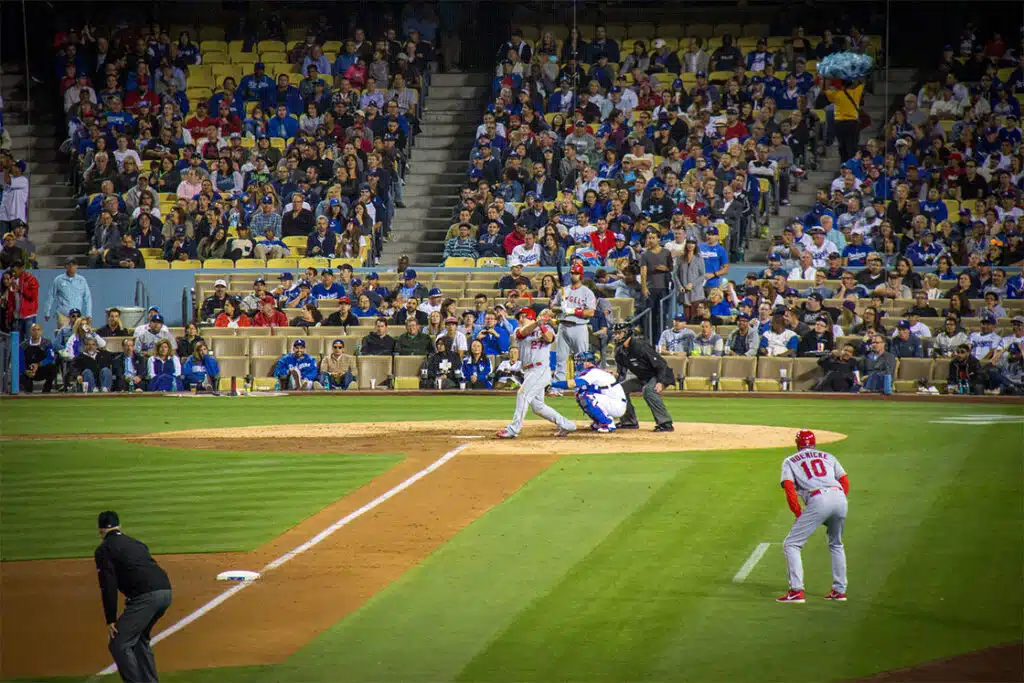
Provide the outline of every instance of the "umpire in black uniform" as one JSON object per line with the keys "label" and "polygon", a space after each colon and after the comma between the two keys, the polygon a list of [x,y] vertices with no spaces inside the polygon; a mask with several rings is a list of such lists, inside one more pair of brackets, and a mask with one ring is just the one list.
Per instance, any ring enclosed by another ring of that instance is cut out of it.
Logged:
{"label": "umpire in black uniform", "polygon": [[[153,558],[145,544],[122,533],[117,512],[105,511],[98,516],[99,534],[103,540],[94,554],[109,638],[109,648],[124,682],[154,682],[158,680],[154,657],[150,642],[151,630],[171,604],[171,586],[168,576]],[[117,617],[118,591],[124,593],[126,600],[124,611]]]}
{"label": "umpire in black uniform", "polygon": [[[616,347],[615,359],[618,379],[626,395],[627,405],[625,413],[617,426],[618,429],[635,429],[639,426],[633,405],[629,397],[630,393],[642,392],[643,397],[654,417],[656,425],[653,432],[674,432],[673,420],[667,411],[660,395],[664,387],[672,385],[675,381],[672,370],[647,340],[633,337],[633,323],[618,323],[612,328]],[[626,381],[627,371],[631,371],[635,377]]]}

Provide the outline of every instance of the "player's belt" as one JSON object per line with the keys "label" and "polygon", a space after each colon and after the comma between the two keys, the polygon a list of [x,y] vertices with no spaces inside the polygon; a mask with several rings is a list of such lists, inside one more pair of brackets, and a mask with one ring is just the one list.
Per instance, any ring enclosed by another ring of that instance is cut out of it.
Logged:
{"label": "player's belt", "polygon": [[582,325],[587,323],[583,323],[575,321],[564,319],[559,321],[559,324],[564,325],[571,325],[569,326]]}
{"label": "player's belt", "polygon": [[842,490],[841,487],[825,487],[825,488],[814,490],[809,493],[808,497],[814,497],[823,493],[827,491],[834,490]]}
{"label": "player's belt", "polygon": [[542,362],[537,362],[524,366],[523,367],[524,370],[530,369],[536,367],[540,367],[544,365],[546,365]]}

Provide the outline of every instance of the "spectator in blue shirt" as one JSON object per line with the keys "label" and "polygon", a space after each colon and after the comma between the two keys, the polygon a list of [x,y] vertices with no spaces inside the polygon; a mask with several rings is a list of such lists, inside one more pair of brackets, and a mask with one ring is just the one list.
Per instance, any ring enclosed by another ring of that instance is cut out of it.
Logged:
{"label": "spectator in blue shirt", "polygon": [[933,187],[928,190],[926,201],[919,202],[920,212],[927,217],[933,226],[944,220],[948,220],[948,209],[944,202],[940,197],[939,188]]}
{"label": "spectator in blue shirt", "polygon": [[613,39],[607,37],[606,26],[598,24],[595,28],[595,40],[591,43],[590,50],[591,59],[596,60],[602,56],[606,56],[609,62],[616,63],[620,63],[620,48],[617,42]]}
{"label": "spectator in blue shirt", "polygon": [[[238,87],[236,97],[244,101],[265,101],[265,92],[274,90],[274,82],[265,72],[265,66],[263,62],[255,62],[253,73],[244,77]],[[211,107],[211,111],[219,111],[219,109],[215,109]]]}
{"label": "spectator in blue shirt", "polygon": [[471,389],[492,389],[493,385],[490,378],[491,370],[489,358],[484,352],[484,347],[480,339],[474,339],[470,345],[469,352],[463,360],[462,365],[462,371],[467,387]]}
{"label": "spectator in blue shirt", "polygon": [[484,350],[487,355],[500,355],[507,352],[510,345],[510,338],[509,334],[505,328],[497,326],[497,316],[491,311],[487,311],[484,316],[483,327],[475,338],[483,344]]}
{"label": "spectator in blue shirt", "polygon": [[872,250],[870,247],[864,244],[864,236],[862,232],[856,231],[851,231],[851,242],[844,247],[842,253],[843,260],[842,262],[845,267],[855,267],[860,268],[865,266],[867,256]]}
{"label": "spectator in blue shirt", "polygon": [[721,276],[729,273],[729,263],[728,252],[719,242],[719,232],[716,226],[708,226],[705,231],[706,235],[706,241],[699,244],[698,249],[700,255],[704,261],[705,269],[708,279],[705,283],[706,289],[720,286]]}
{"label": "spectator in blue shirt", "polygon": [[286,140],[295,137],[298,131],[298,120],[293,116],[289,115],[287,106],[283,104],[278,104],[276,114],[268,124],[268,135],[272,138],[282,138]]}
{"label": "spectator in blue shirt", "polygon": [[906,250],[906,255],[910,259],[914,266],[933,266],[938,258],[945,251],[934,243],[932,231],[926,229],[919,235],[919,240],[911,243]]}

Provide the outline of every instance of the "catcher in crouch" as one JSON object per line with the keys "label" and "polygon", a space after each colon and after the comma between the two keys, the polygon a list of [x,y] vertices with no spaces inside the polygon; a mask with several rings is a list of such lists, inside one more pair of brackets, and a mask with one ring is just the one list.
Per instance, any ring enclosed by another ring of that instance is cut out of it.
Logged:
{"label": "catcher in crouch", "polygon": [[[591,429],[601,433],[609,433],[615,431],[614,420],[623,416],[626,412],[627,402],[626,394],[614,375],[597,367],[595,353],[587,351],[578,353],[574,356],[576,375],[572,382],[576,390],[576,400],[582,409],[592,420]],[[570,381],[555,381],[551,386],[561,389],[569,388]]]}

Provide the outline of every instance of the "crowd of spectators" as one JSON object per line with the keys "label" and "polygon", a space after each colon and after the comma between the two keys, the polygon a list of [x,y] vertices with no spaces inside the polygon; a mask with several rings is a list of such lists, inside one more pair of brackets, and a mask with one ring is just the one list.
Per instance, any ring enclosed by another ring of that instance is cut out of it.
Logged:
{"label": "crowd of spectators", "polygon": [[[278,34],[229,47],[224,41],[197,41],[187,30],[172,38],[162,25],[117,28],[110,34],[89,25],[56,37],[56,66],[73,160],[72,181],[79,192],[78,211],[89,232],[91,267],[145,267],[144,249],[166,261],[221,259],[261,259],[303,255],[357,259],[373,265],[379,257],[400,199],[410,142],[418,127],[419,88],[428,79],[434,58],[433,49],[413,26],[405,36],[390,28],[372,42],[358,27],[346,40],[324,19],[308,29],[304,39],[288,44]],[[231,75],[214,80],[213,73],[245,64]]]}

